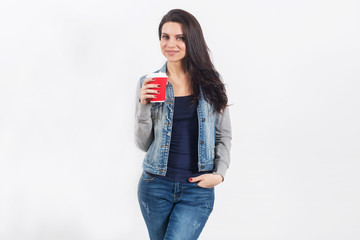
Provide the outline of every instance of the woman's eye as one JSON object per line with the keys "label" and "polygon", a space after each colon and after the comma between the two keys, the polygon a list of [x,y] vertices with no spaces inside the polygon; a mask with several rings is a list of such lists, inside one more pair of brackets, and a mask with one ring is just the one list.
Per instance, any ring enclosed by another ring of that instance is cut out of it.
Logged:
{"label": "woman's eye", "polygon": [[165,39],[169,39],[169,37],[165,35],[163,35],[162,38]]}
{"label": "woman's eye", "polygon": [[179,40],[184,41],[184,37],[178,37],[177,40]]}

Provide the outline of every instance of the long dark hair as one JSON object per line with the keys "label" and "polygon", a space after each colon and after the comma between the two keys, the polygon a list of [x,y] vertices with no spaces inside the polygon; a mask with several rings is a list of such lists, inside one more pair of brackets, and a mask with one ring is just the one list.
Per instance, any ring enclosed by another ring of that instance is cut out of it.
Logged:
{"label": "long dark hair", "polygon": [[161,39],[162,29],[163,25],[168,22],[176,22],[181,24],[186,48],[186,54],[183,63],[184,70],[190,77],[194,99],[195,100],[199,100],[200,88],[201,87],[204,97],[213,107],[215,111],[221,113],[225,108],[228,101],[225,87],[222,81],[220,80],[219,75],[210,59],[209,50],[205,41],[200,24],[192,14],[180,9],[173,9],[166,14],[162,19],[159,25],[158,33],[159,35],[159,40]]}

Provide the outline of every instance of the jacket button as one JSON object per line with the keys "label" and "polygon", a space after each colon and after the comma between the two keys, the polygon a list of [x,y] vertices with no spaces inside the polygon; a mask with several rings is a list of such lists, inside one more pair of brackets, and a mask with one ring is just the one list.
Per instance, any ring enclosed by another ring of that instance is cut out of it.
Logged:
{"label": "jacket button", "polygon": [[201,168],[202,169],[204,169],[206,167],[202,165]]}
{"label": "jacket button", "polygon": [[204,141],[202,139],[201,144],[204,144]]}
{"label": "jacket button", "polygon": [[205,122],[207,120],[204,118],[203,117],[202,122]]}

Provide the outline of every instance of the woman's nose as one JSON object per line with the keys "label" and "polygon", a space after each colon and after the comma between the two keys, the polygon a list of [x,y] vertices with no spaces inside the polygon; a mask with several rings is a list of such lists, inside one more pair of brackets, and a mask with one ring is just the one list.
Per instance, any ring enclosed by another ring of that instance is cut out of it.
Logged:
{"label": "woman's nose", "polygon": [[176,45],[176,39],[172,38],[170,38],[168,42],[168,46],[171,47],[177,46]]}

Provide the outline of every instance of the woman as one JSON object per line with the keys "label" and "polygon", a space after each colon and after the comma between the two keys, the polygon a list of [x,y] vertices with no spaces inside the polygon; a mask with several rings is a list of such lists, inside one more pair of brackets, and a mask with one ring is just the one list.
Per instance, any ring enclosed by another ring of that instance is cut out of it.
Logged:
{"label": "woman", "polygon": [[151,240],[168,240],[179,239],[190,240],[198,238],[213,208],[214,198],[214,187],[223,181],[230,161],[231,129],[225,88],[210,59],[207,46],[204,39],[200,25],[193,15],[183,10],[175,9],[167,13],[160,22],[159,29],[159,37],[161,50],[167,61],[160,71],[166,73],[168,77],[165,103],[149,103],[151,99],[158,93],[156,84],[152,84],[152,79],[142,77],[139,82],[138,99],[136,111],[136,142],[138,147],[147,153],[143,162],[143,172],[139,182],[138,191],[138,198],[141,209]]}

